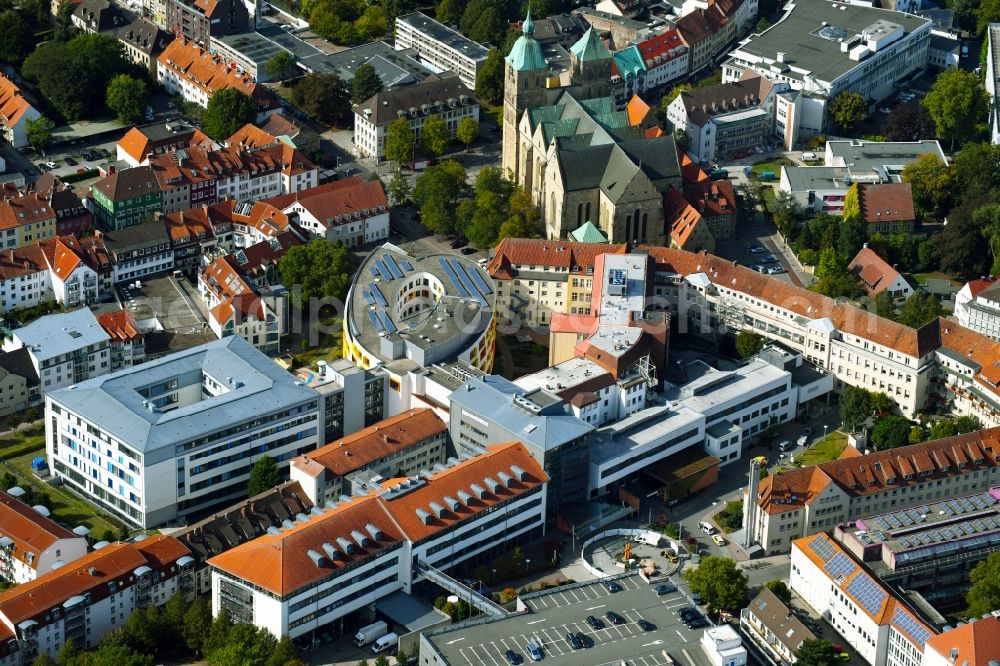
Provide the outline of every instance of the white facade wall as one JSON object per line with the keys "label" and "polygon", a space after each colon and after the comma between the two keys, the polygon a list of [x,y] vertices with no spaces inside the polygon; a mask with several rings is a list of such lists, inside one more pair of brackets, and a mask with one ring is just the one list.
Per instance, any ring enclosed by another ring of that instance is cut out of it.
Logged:
{"label": "white facade wall", "polygon": [[[4,580],[18,584],[29,582],[52,570],[57,562],[67,564],[85,555],[88,551],[88,544],[83,536],[70,539],[59,539],[46,549],[40,553],[38,558],[29,565],[17,557],[12,557],[8,552],[0,552],[0,558],[9,569],[11,576],[1,576]],[[4,567],[0,566],[0,571],[4,571]]]}
{"label": "white facade wall", "polygon": [[20,148],[29,145],[27,134],[27,128],[28,122],[41,116],[41,114],[33,107],[29,105],[27,109],[22,114],[17,123],[13,125],[2,124],[4,137],[14,148]]}
{"label": "white facade wall", "polygon": [[968,283],[956,294],[954,314],[960,324],[995,340],[1000,340],[1000,301],[994,300],[981,294],[975,298],[971,298],[971,293]]}
{"label": "white facade wall", "polygon": [[421,59],[438,71],[451,70],[458,74],[462,81],[470,90],[475,88],[476,76],[479,68],[485,60],[485,55],[481,58],[474,58],[455,48],[436,39],[430,34],[422,31],[406,21],[396,21],[395,46],[397,50],[412,48],[417,51]]}
{"label": "white facade wall", "polygon": [[0,281],[0,297],[2,297],[2,311],[6,313],[16,309],[30,307],[46,301],[54,300],[54,293],[52,289],[51,274],[47,269],[41,271]]}
{"label": "white facade wall", "polygon": [[882,666],[884,662],[879,660],[880,655],[885,656],[888,642],[888,625],[880,626],[863,609],[859,607],[834,584],[823,569],[819,567],[798,547],[793,546],[791,553],[790,587],[795,594],[824,618],[859,655],[870,664]]}
{"label": "white facade wall", "polygon": [[81,263],[74,270],[64,283],[55,273],[51,275],[52,290],[56,301],[71,307],[99,302],[100,298],[99,289],[99,278],[96,272],[88,266]]}
{"label": "white facade wall", "polygon": [[350,219],[329,225],[319,220],[298,202],[284,209],[284,213],[298,213],[300,225],[313,234],[329,240],[340,240],[348,247],[358,247],[372,242],[388,240],[389,228],[389,214],[388,210],[368,216],[362,216],[356,219]]}
{"label": "white facade wall", "polygon": [[116,283],[171,271],[174,266],[174,254],[168,243],[166,250],[150,254],[138,256],[132,259],[121,261],[113,264],[113,281]]}
{"label": "white facade wall", "polygon": [[650,67],[647,61],[647,70],[645,80],[645,90],[649,91],[676,79],[686,76],[689,66],[689,54],[685,47],[684,53],[673,58],[661,60],[660,62]]}
{"label": "white facade wall", "polygon": [[[376,125],[363,113],[355,113],[354,134],[354,144],[359,156],[373,158],[380,160],[385,158],[385,138],[388,125]],[[478,124],[480,117],[480,109],[478,105],[457,105],[453,108],[443,109],[438,113],[408,117],[414,136],[415,146],[419,147],[420,143],[422,126],[427,117],[438,116],[444,120],[450,136],[455,137],[458,124],[463,117],[472,116]]]}

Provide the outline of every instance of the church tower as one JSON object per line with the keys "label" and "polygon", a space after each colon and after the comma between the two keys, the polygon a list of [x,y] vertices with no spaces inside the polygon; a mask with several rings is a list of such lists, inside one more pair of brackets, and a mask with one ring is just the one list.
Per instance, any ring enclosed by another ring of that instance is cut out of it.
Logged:
{"label": "church tower", "polygon": [[512,173],[516,183],[524,184],[525,175],[522,168],[528,156],[522,154],[525,150],[519,135],[518,126],[525,109],[545,104],[548,68],[540,46],[533,36],[534,29],[529,9],[527,16],[522,25],[522,33],[505,59],[504,100],[502,135],[502,167]]}
{"label": "church tower", "polygon": [[577,89],[574,95],[578,99],[590,99],[609,96],[610,92],[610,86],[612,55],[592,27],[571,48],[572,85]]}

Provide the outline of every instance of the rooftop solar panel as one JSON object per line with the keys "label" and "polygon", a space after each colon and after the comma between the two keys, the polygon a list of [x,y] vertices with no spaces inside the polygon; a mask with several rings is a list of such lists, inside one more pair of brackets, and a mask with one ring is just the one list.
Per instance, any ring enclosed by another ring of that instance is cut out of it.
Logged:
{"label": "rooftop solar panel", "polygon": [[921,648],[932,635],[930,631],[923,625],[917,621],[900,607],[897,607],[894,612],[892,622],[893,626],[907,636]]}
{"label": "rooftop solar panel", "polygon": [[850,557],[843,553],[836,553],[824,567],[829,574],[835,578],[842,576],[846,577],[845,578],[857,570],[857,566]]}
{"label": "rooftop solar panel", "polygon": [[463,298],[467,298],[471,297],[464,285],[459,280],[451,264],[444,258],[440,258],[439,262],[452,284]]}
{"label": "rooftop solar panel", "polygon": [[950,506],[945,503],[940,503],[939,507],[943,513],[947,516],[952,516],[954,513]]}
{"label": "rooftop solar panel", "polygon": [[886,592],[877,585],[870,577],[865,574],[859,574],[853,578],[847,586],[846,591],[853,596],[856,601],[871,615],[875,615],[880,611],[882,603],[886,600]]}
{"label": "rooftop solar panel", "polygon": [[380,319],[376,313],[372,311],[368,311],[368,315],[377,332],[383,332],[383,327]]}
{"label": "rooftop solar panel", "polygon": [[456,259],[450,260],[453,273],[461,283],[470,298],[473,298],[485,304],[485,299],[480,297],[477,291],[461,263]]}
{"label": "rooftop solar panel", "polygon": [[375,300],[378,305],[382,307],[387,307],[387,302],[383,296],[377,284],[370,284],[369,289],[372,296]]}
{"label": "rooftop solar panel", "polygon": [[372,295],[369,291],[366,290],[362,292],[363,296],[367,302],[371,305],[375,305],[376,304],[374,299]]}
{"label": "rooftop solar panel", "polygon": [[403,275],[396,263],[394,257],[388,254],[384,255],[384,264],[388,267],[394,279],[400,279]]}
{"label": "rooftop solar panel", "polygon": [[370,273],[372,277],[379,277],[379,272],[376,268],[372,267],[369,267],[369,273]]}
{"label": "rooftop solar panel", "polygon": [[385,279],[392,279],[392,275],[381,259],[377,259],[374,263],[376,268],[381,276]]}
{"label": "rooftop solar panel", "polygon": [[824,535],[819,535],[811,541],[809,545],[813,552],[825,562],[829,561],[832,557],[834,553],[834,548]]}
{"label": "rooftop solar panel", "polygon": [[388,333],[395,333],[397,330],[397,328],[387,312],[382,312],[381,317],[385,328]]}
{"label": "rooftop solar panel", "polygon": [[402,268],[406,271],[413,271],[413,267],[411,263],[408,261],[405,260],[401,261]]}
{"label": "rooftop solar panel", "polygon": [[988,505],[992,505],[998,501],[993,495],[989,493],[985,493],[982,497]]}
{"label": "rooftop solar panel", "polygon": [[478,290],[484,297],[491,294],[492,290],[476,268],[469,266],[466,271]]}

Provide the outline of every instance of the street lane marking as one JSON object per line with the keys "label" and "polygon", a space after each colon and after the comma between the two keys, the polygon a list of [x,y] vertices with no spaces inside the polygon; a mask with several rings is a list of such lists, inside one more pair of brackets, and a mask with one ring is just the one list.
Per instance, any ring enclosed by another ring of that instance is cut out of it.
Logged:
{"label": "street lane marking", "polygon": [[462,638],[457,638],[447,642],[446,644],[450,645],[461,641],[465,640],[465,637],[460,637]]}
{"label": "street lane marking", "polygon": [[602,608],[606,606],[606,604],[601,604],[599,605],[598,605],[586,608],[585,610],[588,611],[594,610]]}
{"label": "street lane marking", "polygon": [[525,623],[528,625],[531,625],[543,622],[546,620],[544,619],[540,619],[538,620],[537,620]]}

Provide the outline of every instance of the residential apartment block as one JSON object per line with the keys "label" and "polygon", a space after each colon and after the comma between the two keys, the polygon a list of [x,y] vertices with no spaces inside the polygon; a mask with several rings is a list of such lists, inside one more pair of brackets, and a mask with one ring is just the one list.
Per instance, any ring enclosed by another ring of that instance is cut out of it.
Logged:
{"label": "residential apartment block", "polygon": [[11,493],[0,490],[0,563],[0,578],[8,583],[20,584],[29,582],[87,554],[88,544],[83,532],[78,534],[63,527],[48,517],[45,507],[30,507]]}
{"label": "residential apartment block", "polygon": [[130,167],[145,166],[153,156],[171,152],[194,145],[200,145],[213,149],[219,147],[215,142],[182,119],[173,120],[132,127],[116,142],[116,156],[117,160],[126,162]]}
{"label": "residential apartment block", "polygon": [[883,584],[828,535],[820,534],[796,540],[792,545],[790,587],[801,599],[825,619],[864,660],[873,666],[922,666],[925,643],[940,632],[924,620],[887,586]]}
{"label": "residential apartment block", "polygon": [[244,497],[252,460],[266,453],[285,466],[290,459],[317,447],[322,416],[316,394],[236,335],[103,376],[94,378],[46,396],[46,447],[51,471],[87,499],[128,524],[147,528]]}
{"label": "residential apartment block", "polygon": [[818,637],[804,625],[788,605],[764,585],[758,593],[740,613],[740,626],[744,634],[773,660],[783,666],[789,666],[795,662],[795,654],[804,641],[814,640]]}
{"label": "residential apartment block", "polygon": [[[217,91],[230,87],[236,88],[253,99],[258,107],[257,122],[264,122],[270,114],[278,110],[279,106],[277,99],[265,86],[259,84],[249,75],[207,50],[207,44],[199,45],[187,38],[177,38],[171,42],[157,58],[157,80],[171,95],[180,94],[185,100],[206,107],[210,97]],[[226,2],[212,3],[221,6],[227,4],[243,6],[242,0],[226,0]],[[184,6],[183,0],[168,0],[168,3]]]}
{"label": "residential apartment block", "polygon": [[80,239],[65,236],[20,248],[0,252],[0,296],[3,312],[34,306],[47,301],[55,301],[70,307],[95,302],[110,294],[111,282],[110,258],[103,240],[96,237]]}
{"label": "residential apartment block", "polygon": [[[771,27],[742,41],[723,64],[723,82],[739,80],[748,69],[771,79],[786,82],[807,95],[803,101],[806,115],[825,120],[825,104],[842,91],[858,92],[869,103],[879,102],[894,93],[894,85],[908,76],[926,69],[932,23],[929,19],[859,4],[810,0],[797,0],[785,7],[783,18]],[[821,132],[826,125],[802,124],[805,135]]]}
{"label": "residential apartment block", "polygon": [[419,11],[397,17],[395,24],[395,45],[397,49],[414,49],[422,61],[426,62],[435,71],[454,71],[470,90],[475,88],[478,70],[486,60],[488,50],[484,46],[465,37],[455,30],[443,25]]}
{"label": "residential apartment block", "polygon": [[429,408],[414,408],[339,439],[293,460],[290,469],[290,479],[299,483],[305,494],[315,504],[321,506],[342,496],[362,495],[386,479],[416,475],[422,470],[431,470],[445,463],[448,443],[448,426]]}
{"label": "residential apartment block", "polygon": [[111,360],[111,372],[143,363],[146,359],[144,336],[139,330],[134,316],[131,311],[123,309],[105,312],[97,316],[98,322],[110,337]]}
{"label": "residential apartment block", "polygon": [[115,31],[115,35],[123,46],[126,56],[130,61],[144,69],[155,79],[157,72],[157,59],[173,39],[174,35],[163,30],[158,26],[145,18],[139,17],[124,27]]}
{"label": "residential apartment block", "polygon": [[431,116],[443,119],[451,136],[455,136],[459,121],[464,117],[472,117],[478,124],[480,111],[479,102],[474,93],[474,86],[453,75],[430,75],[424,81],[405,86],[383,90],[355,107],[354,146],[362,156],[380,159],[385,158],[385,139],[389,126],[401,118],[407,119],[414,134],[414,145],[420,146],[422,124]]}
{"label": "residential apartment block", "polygon": [[912,187],[910,183],[896,182],[874,184],[859,183],[857,191],[862,217],[868,224],[869,234],[879,233],[913,232],[916,218],[912,194]]}
{"label": "residential apartment block", "polygon": [[201,0],[164,0],[165,14],[165,30],[189,40],[199,43],[207,47],[211,37],[243,33],[251,28],[247,6],[242,0],[215,0],[208,2]]}
{"label": "residential apartment block", "polygon": [[170,237],[162,221],[157,220],[143,223],[101,234],[113,263],[113,279],[116,284],[122,282],[159,274],[172,270],[174,265],[174,252]]}
{"label": "residential apartment block", "polygon": [[225,608],[237,622],[252,623],[280,636],[298,637],[401,590],[410,593],[413,585],[423,579],[428,567],[447,569],[466,562],[486,561],[509,548],[509,544],[539,538],[545,533],[546,475],[521,443],[492,446],[483,454],[420,477],[389,480],[360,497],[340,499],[317,507],[297,521],[268,531],[265,535],[211,558],[213,614]]}
{"label": "residential apartment block", "polygon": [[1000,283],[994,278],[980,278],[967,282],[955,297],[954,315],[961,325],[994,340],[1000,340]]}
{"label": "residential apartment block", "polygon": [[15,412],[24,411],[38,403],[41,398],[38,379],[27,350],[23,348],[17,351],[6,353],[0,353],[0,416],[7,416]]}
{"label": "residential apartment block", "polygon": [[151,220],[154,215],[162,211],[162,191],[157,181],[154,170],[149,165],[120,170],[111,165],[108,169],[108,175],[91,185],[91,209],[98,223],[103,229],[111,231],[122,229]]}
{"label": "residential apartment block", "polygon": [[318,237],[330,240],[339,240],[349,248],[361,247],[370,243],[388,240],[389,232],[389,216],[388,203],[381,181],[365,179],[360,176],[352,176],[300,191],[272,198],[267,202],[294,218],[299,227]]}
{"label": "residential apartment block", "polygon": [[787,552],[792,541],[855,520],[888,512],[909,510],[970,493],[981,493],[1000,484],[1000,428],[992,428],[972,433],[863,455],[846,456],[834,461],[773,474],[762,480],[756,490],[756,497],[747,498],[745,514],[749,540],[760,545],[768,555]]}
{"label": "residential apartment block", "polygon": [[85,307],[66,313],[47,315],[11,332],[11,337],[4,340],[3,351],[10,352],[23,348],[27,349],[40,383],[41,394],[45,395],[60,388],[109,373],[111,369],[110,337],[89,309]]}
{"label": "residential apartment block", "polygon": [[15,148],[20,148],[28,145],[27,132],[27,123],[41,115],[25,97],[19,87],[4,74],[0,74],[0,127],[3,131],[4,138]]}
{"label": "residential apartment block", "polygon": [[686,76],[689,70],[689,48],[684,42],[678,30],[671,29],[639,42],[636,46],[645,64],[645,90],[651,90],[662,86],[676,79]]}
{"label": "residential apartment block", "polygon": [[42,652],[52,660],[67,642],[71,641],[81,650],[95,648],[106,634],[124,626],[133,612],[141,608],[164,605],[177,591],[186,592],[191,586],[188,570],[193,561],[186,547],[172,537],[160,535],[141,535],[131,542],[101,543],[102,547],[0,594],[0,664],[7,666],[25,666],[33,663]]}

